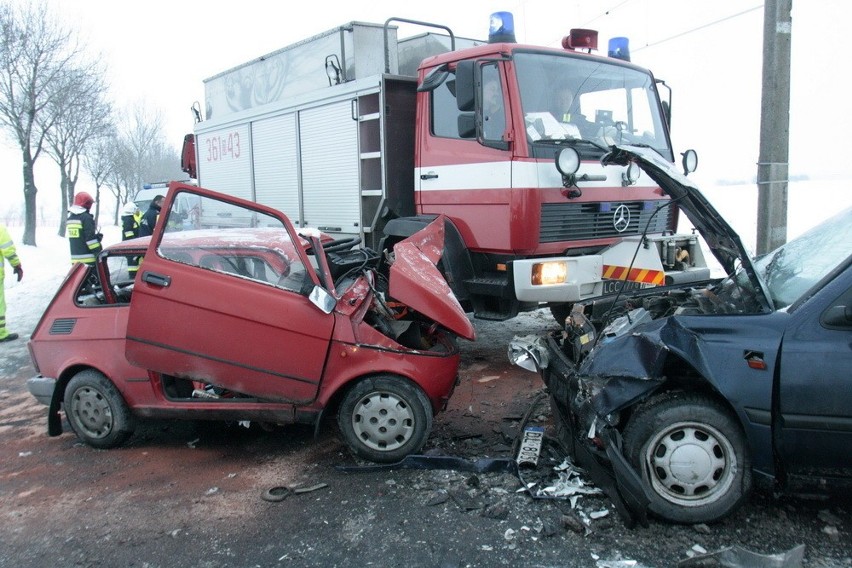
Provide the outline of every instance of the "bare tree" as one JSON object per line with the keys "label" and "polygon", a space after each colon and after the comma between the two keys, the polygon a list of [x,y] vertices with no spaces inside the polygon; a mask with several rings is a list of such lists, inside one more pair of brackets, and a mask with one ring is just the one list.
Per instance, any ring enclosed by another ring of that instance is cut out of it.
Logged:
{"label": "bare tree", "polygon": [[52,101],[65,95],[58,87],[67,83],[61,78],[73,67],[70,63],[78,56],[78,49],[70,33],[58,24],[43,4],[9,5],[0,5],[0,125],[17,143],[22,153],[25,223],[22,243],[35,246],[37,188],[34,173],[34,165],[43,148],[45,129],[51,128],[56,118],[49,115]]}
{"label": "bare tree", "polygon": [[110,187],[116,199],[116,209],[134,197],[136,192],[147,182],[182,179],[186,177],[180,169],[180,156],[174,148],[164,142],[165,138],[162,127],[161,113],[149,109],[141,102],[136,102],[121,125],[119,133],[110,152],[112,161],[111,172],[106,185]]}
{"label": "bare tree", "polygon": [[114,224],[118,224],[118,215],[121,205],[126,202],[126,195],[112,187],[111,183],[115,178],[115,171],[119,164],[116,159],[116,148],[118,141],[115,131],[99,137],[90,144],[84,156],[83,167],[95,184],[96,195],[101,195],[101,188],[108,188],[116,198],[116,202],[114,218]]}
{"label": "bare tree", "polygon": [[138,181],[139,177],[134,168],[135,161],[132,150],[123,137],[118,137],[113,140],[113,144],[108,154],[112,162],[105,184],[113,193],[116,199],[116,225],[119,206],[132,199],[139,186]]}
{"label": "bare tree", "polygon": [[163,138],[162,117],[159,111],[152,111],[146,108],[142,102],[137,102],[131,109],[129,116],[125,120],[121,133],[123,144],[126,148],[131,170],[124,173],[133,179],[132,186],[138,188],[143,184],[147,166],[150,162],[154,150]]}
{"label": "bare tree", "polygon": [[161,141],[152,145],[149,158],[144,167],[142,174],[144,182],[184,180],[189,178],[180,168],[180,155],[174,147]]}
{"label": "bare tree", "polygon": [[[105,100],[106,89],[102,79],[104,73],[94,65],[87,68],[73,69],[66,73],[62,78],[66,83],[62,88],[66,95],[60,99],[54,99],[50,102],[48,116],[55,117],[51,127],[45,129],[46,151],[54,160],[60,168],[60,182],[62,210],[64,212],[72,201],[81,166],[82,155],[95,139],[106,134],[111,126],[111,107]],[[61,237],[65,234],[65,216],[62,215],[58,232]],[[100,205],[97,188],[95,197],[97,204],[94,216],[97,221]]]}

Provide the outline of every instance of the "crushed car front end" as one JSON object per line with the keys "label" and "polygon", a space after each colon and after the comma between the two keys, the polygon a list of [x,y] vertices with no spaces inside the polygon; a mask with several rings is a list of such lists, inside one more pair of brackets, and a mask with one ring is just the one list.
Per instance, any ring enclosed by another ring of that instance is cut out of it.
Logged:
{"label": "crushed car front end", "polygon": [[[650,395],[664,382],[660,379],[647,377],[643,380],[611,374],[590,373],[574,358],[578,353],[574,347],[594,340],[595,333],[587,323],[587,331],[572,338],[571,332],[559,331],[539,337],[514,338],[509,347],[509,359],[526,369],[538,371],[549,392],[557,442],[576,464],[585,470],[594,483],[605,491],[628,526],[638,523],[646,524],[649,500],[637,471],[629,463],[623,451],[622,426],[632,404]],[[650,344],[640,352],[659,360],[661,353]],[[579,333],[583,325],[567,328]],[[572,317],[585,319],[576,309]]]}
{"label": "crushed car front end", "polygon": [[[684,210],[726,273],[727,277],[625,292],[575,303],[561,330],[539,337],[515,337],[508,350],[511,362],[540,374],[550,393],[558,440],[568,453],[610,497],[628,524],[644,521],[649,513],[672,522],[690,524],[715,522],[731,514],[746,500],[755,474],[783,487],[789,475],[805,475],[815,463],[823,464],[823,472],[841,471],[845,466],[834,451],[816,450],[810,440],[814,430],[841,447],[848,443],[848,413],[838,404],[826,403],[822,385],[845,385],[849,326],[848,285],[842,281],[852,263],[852,208],[841,212],[767,255],[751,259],[737,236],[692,183],[644,148],[619,147],[603,158],[605,162],[636,161]],[[789,450],[795,441],[802,444],[794,454]]]}
{"label": "crushed car front end", "polygon": [[[696,336],[677,315],[696,315],[725,312],[729,307],[714,305],[714,297],[706,292],[720,281],[709,279],[702,282],[675,284],[579,302],[574,305],[561,330],[544,336],[515,338],[509,347],[509,358],[516,364],[539,373],[549,391],[558,441],[572,458],[609,496],[627,524],[645,523],[649,512],[654,512],[653,497],[642,469],[636,466],[635,449],[624,448],[629,421],[647,401],[667,396],[662,391],[714,390],[693,365],[702,358],[695,347]],[[710,205],[697,189],[667,161],[648,148],[634,147],[613,147],[601,162],[620,165],[635,162],[671,196],[697,229],[724,270],[730,274],[739,268],[742,272],[740,285],[755,292],[741,305],[730,307],[732,311],[758,313],[769,311],[761,283],[738,236]],[[703,497],[697,494],[687,496],[691,503],[700,505]],[[703,487],[684,491],[705,491]],[[707,476],[715,475],[708,466]],[[708,486],[713,490],[712,478]]]}

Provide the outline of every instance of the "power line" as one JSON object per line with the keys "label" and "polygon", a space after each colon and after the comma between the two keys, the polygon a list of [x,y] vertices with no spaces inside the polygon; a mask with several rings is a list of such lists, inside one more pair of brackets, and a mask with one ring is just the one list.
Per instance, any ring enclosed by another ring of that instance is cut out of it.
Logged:
{"label": "power line", "polygon": [[763,4],[758,5],[743,11],[697,27],[677,34],[653,43],[646,43],[645,45],[633,50],[634,52],[639,51],[645,48],[659,45],[666,42],[695,32],[741,16],[759,9],[763,8]]}
{"label": "power line", "polygon": [[[761,4],[742,11],[699,26],[658,41],[646,44],[635,49],[631,48],[634,53],[646,48],[656,46],[669,41],[716,25],[765,7]],[[586,27],[603,17],[612,15],[612,12],[635,0],[623,0],[622,2],[605,11],[584,23],[581,27]],[[559,38],[551,43],[557,43],[562,40]],[[525,0],[521,4],[527,2]]]}
{"label": "power line", "polygon": [[613,11],[623,6],[628,3],[634,0],[623,0],[620,4],[608,9],[604,12],[584,23],[581,27],[585,28],[594,22],[602,17],[610,15]]}

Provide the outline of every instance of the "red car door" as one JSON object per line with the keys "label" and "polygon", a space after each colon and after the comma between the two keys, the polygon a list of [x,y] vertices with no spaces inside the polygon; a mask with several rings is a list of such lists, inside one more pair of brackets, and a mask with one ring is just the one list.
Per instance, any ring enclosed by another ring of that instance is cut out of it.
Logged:
{"label": "red car door", "polygon": [[318,279],[288,218],[271,208],[175,182],[171,186],[135,282],[127,331],[126,356],[129,361],[146,369],[178,377],[200,380],[235,392],[267,400],[298,403],[313,401],[319,387],[334,325],[334,314],[323,313],[307,297]]}

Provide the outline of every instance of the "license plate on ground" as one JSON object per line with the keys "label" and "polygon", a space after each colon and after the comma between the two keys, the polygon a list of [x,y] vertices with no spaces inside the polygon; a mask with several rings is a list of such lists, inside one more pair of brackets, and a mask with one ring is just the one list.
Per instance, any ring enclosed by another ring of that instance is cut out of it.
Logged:
{"label": "license plate on ground", "polygon": [[518,465],[528,464],[533,466],[537,465],[544,435],[544,428],[532,426],[525,428],[516,461]]}

